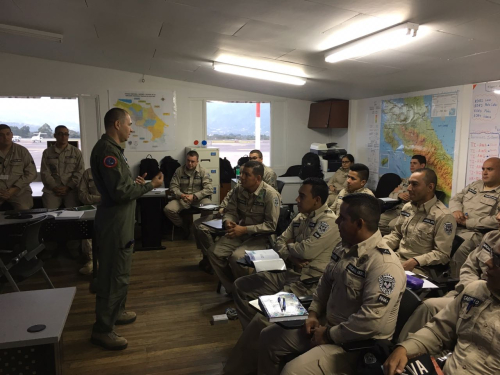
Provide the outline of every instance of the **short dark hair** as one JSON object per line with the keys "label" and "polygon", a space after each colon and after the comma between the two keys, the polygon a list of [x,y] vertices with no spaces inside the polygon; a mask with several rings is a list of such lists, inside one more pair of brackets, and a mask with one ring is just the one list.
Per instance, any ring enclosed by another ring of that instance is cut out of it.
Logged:
{"label": "short dark hair", "polygon": [[431,183],[435,184],[434,185],[434,191],[436,190],[437,182],[437,176],[434,170],[431,169],[426,167],[427,168],[422,168],[415,171],[413,172],[416,173],[424,173],[424,181],[427,185]]}
{"label": "short dark hair", "polygon": [[105,114],[104,121],[105,128],[107,129],[113,126],[116,121],[123,121],[125,117],[128,113],[127,111],[121,108],[116,108],[116,107],[111,109]]}
{"label": "short dark hair", "polygon": [[193,150],[189,151],[186,155],[186,157],[190,156],[193,157],[191,156],[196,156],[197,160],[199,160],[199,154],[196,152],[198,151]]}
{"label": "short dark hair", "polygon": [[10,127],[11,126],[9,126],[6,124],[0,124],[0,130],[2,130],[9,129],[7,130],[12,131]]}
{"label": "short dark hair", "polygon": [[362,193],[353,193],[343,197],[342,201],[348,205],[347,211],[352,221],[363,219],[366,224],[366,228],[370,231],[373,232],[377,231],[381,214],[381,204],[378,199],[370,195]]}
{"label": "short dark hair", "polygon": [[314,198],[318,196],[319,196],[322,204],[325,204],[328,198],[329,194],[329,189],[327,184],[323,179],[315,177],[312,177],[305,179],[302,184],[303,185],[311,185],[311,193],[313,197]]}
{"label": "short dark hair", "polygon": [[427,164],[426,159],[426,157],[422,155],[413,155],[411,159],[416,159],[421,164]]}
{"label": "short dark hair", "polygon": [[66,127],[68,126],[63,125],[59,125],[57,126],[56,126],[54,130],[54,134],[55,134],[59,131],[58,130],[62,129],[62,128],[70,130]]}
{"label": "short dark hair", "polygon": [[259,150],[258,150],[254,149],[256,150],[251,150],[249,153],[249,155],[254,153],[257,154],[258,154],[259,158],[262,159],[263,157],[263,155],[261,151]]}
{"label": "short dark hair", "polygon": [[262,163],[257,161],[248,161],[242,166],[245,168],[252,168],[252,174],[255,176],[259,176],[262,178],[263,178],[264,172],[264,167]]}
{"label": "short dark hair", "polygon": [[355,160],[352,154],[347,154],[345,155],[341,158],[346,158],[352,163],[356,162],[355,161]]}
{"label": "short dark hair", "polygon": [[365,180],[367,181],[369,177],[369,169],[366,165],[359,163],[355,163],[350,166],[350,170],[358,173],[359,176],[361,180]]}

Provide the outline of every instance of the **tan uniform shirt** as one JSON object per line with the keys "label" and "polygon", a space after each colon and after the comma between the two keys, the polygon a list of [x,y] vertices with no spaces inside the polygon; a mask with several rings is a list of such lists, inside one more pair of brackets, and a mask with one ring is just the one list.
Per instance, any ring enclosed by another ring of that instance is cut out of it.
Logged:
{"label": "tan uniform shirt", "polygon": [[277,176],[275,172],[271,168],[264,165],[264,170],[263,181],[277,190],[278,189],[277,184]]}
{"label": "tan uniform shirt", "polygon": [[371,190],[365,187],[363,187],[351,193],[348,192],[346,188],[342,189],[334,202],[330,207],[334,213],[338,216],[340,212],[340,207],[343,201],[342,200],[344,196],[355,193],[362,193],[374,196],[374,195]]}
{"label": "tan uniform shirt", "polygon": [[494,229],[499,228],[495,218],[497,213],[499,198],[500,200],[500,187],[490,190],[485,190],[484,184],[480,179],[465,187],[462,191],[458,193],[450,200],[449,206],[450,212],[460,211],[467,215],[466,227],[470,232],[461,232],[460,236],[465,239],[469,239],[473,236],[475,231]]}
{"label": "tan uniform shirt", "polygon": [[[327,264],[329,264],[332,248],[341,241],[340,235],[338,227],[335,223],[337,217],[326,204],[308,215],[301,214],[297,215],[288,227],[277,240],[274,248],[285,261],[290,256],[300,259],[306,259],[310,260],[308,265],[297,270],[301,273],[301,280],[322,275]],[[294,242],[287,243],[290,239]]]}
{"label": "tan uniform shirt", "polygon": [[19,194],[25,192],[33,193],[30,187],[30,183],[36,179],[37,173],[35,165],[32,156],[26,148],[20,145],[13,143],[6,155],[0,154],[0,173],[3,177],[0,180],[0,190],[16,187],[20,189]]}
{"label": "tan uniform shirt", "polygon": [[347,187],[347,180],[349,169],[339,168],[330,179],[328,182],[328,186],[334,186],[335,188],[335,193],[330,191],[330,194],[337,194],[343,189]]}
{"label": "tan uniform shirt", "polygon": [[403,261],[415,258],[421,266],[440,264],[445,264],[449,262],[452,245],[456,230],[456,222],[452,214],[446,206],[434,196],[432,199],[419,207],[410,202],[405,204],[394,228],[392,232],[384,237],[389,247],[395,251]]}
{"label": "tan uniform shirt", "polygon": [[223,222],[229,220],[246,227],[248,234],[275,232],[280,212],[280,197],[278,192],[265,182],[261,183],[254,193],[249,193],[239,184],[234,188],[225,211],[223,218]]}
{"label": "tan uniform shirt", "polygon": [[500,295],[493,293],[487,288],[486,281],[480,280],[472,283],[465,287],[464,291],[460,294],[421,329],[400,344],[406,349],[409,357],[421,353],[437,354],[444,349],[453,349],[453,355],[449,357],[443,369],[445,374],[462,375],[468,374],[495,375],[500,374],[500,343],[499,336],[500,324],[499,320],[500,314]]}
{"label": "tan uniform shirt", "polygon": [[314,311],[321,316],[325,315],[329,325],[333,326],[329,333],[335,344],[341,344],[345,342],[369,339],[390,339],[394,333],[400,301],[406,287],[406,276],[398,258],[392,251],[388,249],[379,230],[368,239],[348,249],[339,244],[333,251],[330,261],[319,283],[309,310]]}
{"label": "tan uniform shirt", "polygon": [[399,194],[408,192],[409,180],[408,178],[403,178],[400,184],[398,185],[399,189],[398,191],[394,191],[389,194],[389,198],[395,199],[399,199],[398,196]]}
{"label": "tan uniform shirt", "polygon": [[83,174],[82,178],[79,185],[78,192],[78,198],[82,203],[86,205],[90,205],[99,204],[101,200],[101,196],[96,186],[92,175],[91,168],[88,168]]}
{"label": "tan uniform shirt", "polygon": [[78,185],[85,169],[81,151],[77,148],[69,144],[62,150],[59,149],[54,145],[45,150],[44,151],[42,156],[41,171],[41,178],[44,185],[43,192],[52,192],[55,187],[67,186],[72,189],[75,189]]}
{"label": "tan uniform shirt", "polygon": [[193,194],[200,200],[211,195],[212,195],[212,181],[208,172],[198,164],[194,171],[189,171],[183,166],[179,167],[175,172],[170,183],[170,189],[179,200],[182,194]]}

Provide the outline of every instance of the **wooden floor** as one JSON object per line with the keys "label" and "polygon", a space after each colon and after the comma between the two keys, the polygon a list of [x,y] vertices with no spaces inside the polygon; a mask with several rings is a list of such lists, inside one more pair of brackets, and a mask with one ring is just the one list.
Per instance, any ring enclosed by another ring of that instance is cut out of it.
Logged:
{"label": "wooden floor", "polygon": [[[64,331],[64,375],[91,374],[101,375],[120,374],[208,374],[221,374],[224,362],[242,331],[238,320],[212,327],[209,322],[212,315],[223,314],[226,308],[234,305],[226,296],[216,294],[217,278],[199,271],[198,264],[201,256],[193,241],[165,241],[166,250],[158,251],[136,252],[134,256],[126,309],[137,312],[137,320],[134,324],[117,327],[116,331],[130,342],[126,350],[117,352],[107,351],[91,344],[89,339],[94,319],[95,296],[88,291],[89,278],[78,274],[79,264],[61,255],[47,262],[45,268],[54,285],[58,287],[77,286],[77,292]],[[35,276],[19,285],[22,291],[47,288],[41,277]],[[2,292],[11,292],[7,286]]]}

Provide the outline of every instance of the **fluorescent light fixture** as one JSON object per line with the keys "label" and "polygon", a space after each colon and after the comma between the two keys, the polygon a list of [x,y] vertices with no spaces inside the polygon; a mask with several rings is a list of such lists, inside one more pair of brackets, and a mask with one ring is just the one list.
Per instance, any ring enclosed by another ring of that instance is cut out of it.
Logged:
{"label": "fluorescent light fixture", "polygon": [[416,35],[419,25],[414,23],[405,23],[384,30],[355,41],[333,48],[325,53],[325,62],[335,63],[344,60],[365,56],[388,49],[396,48],[411,42]]}
{"label": "fluorescent light fixture", "polygon": [[493,93],[499,95],[500,95],[500,90],[494,90]]}
{"label": "fluorescent light fixture", "polygon": [[300,77],[292,76],[284,74],[262,70],[245,67],[223,63],[217,62],[213,62],[213,69],[217,71],[232,74],[253,78],[272,81],[296,85],[303,85],[306,83],[307,79]]}
{"label": "fluorescent light fixture", "polygon": [[16,35],[36,38],[41,39],[48,41],[62,43],[63,35],[42,31],[24,28],[15,26],[0,24],[0,32],[10,34]]}

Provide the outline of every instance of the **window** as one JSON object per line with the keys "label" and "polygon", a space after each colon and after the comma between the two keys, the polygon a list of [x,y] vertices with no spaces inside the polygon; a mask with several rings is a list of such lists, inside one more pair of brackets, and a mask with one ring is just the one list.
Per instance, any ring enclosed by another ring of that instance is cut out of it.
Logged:
{"label": "window", "polygon": [[[220,157],[228,159],[233,167],[237,166],[238,159],[249,154],[252,149],[259,149],[263,154],[263,160],[265,165],[270,165],[270,103],[250,103],[207,101],[206,106],[206,118],[207,126],[206,130],[208,146],[219,148]],[[260,137],[256,137],[256,129],[260,129]]]}
{"label": "window", "polygon": [[28,97],[0,97],[0,123],[6,124],[10,126],[14,135],[13,139],[16,143],[20,144],[28,149],[32,156],[36,165],[37,171],[40,171],[41,160],[43,151],[47,148],[47,141],[55,141],[53,134],[56,126],[61,125],[66,126],[69,130],[70,135],[69,140],[78,142],[78,146],[81,150],[80,128],[78,98],[72,98]]}

